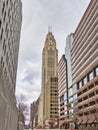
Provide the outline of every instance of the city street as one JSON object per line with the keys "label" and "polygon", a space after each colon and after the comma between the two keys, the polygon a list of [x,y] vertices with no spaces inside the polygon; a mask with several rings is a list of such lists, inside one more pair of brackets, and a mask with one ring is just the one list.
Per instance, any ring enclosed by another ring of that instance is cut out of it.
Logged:
{"label": "city street", "polygon": [[[35,127],[33,130],[54,130],[54,129],[36,129]],[[24,129],[24,130],[32,130],[32,129]],[[55,129],[55,130],[60,130],[60,129]],[[65,129],[62,129],[62,130],[65,130]],[[67,130],[67,129],[66,130]]]}
{"label": "city street", "polygon": [[51,0],[53,1],[45,0],[0,0],[0,130],[98,130],[98,0]]}
{"label": "city street", "polygon": [[31,129],[23,129],[26,130],[33,130]]}
{"label": "city street", "polygon": [[[33,129],[34,130],[65,130],[65,129],[35,129],[37,128]],[[23,129],[26,130],[33,130],[31,129]],[[70,130],[71,129],[67,129],[66,130]]]}

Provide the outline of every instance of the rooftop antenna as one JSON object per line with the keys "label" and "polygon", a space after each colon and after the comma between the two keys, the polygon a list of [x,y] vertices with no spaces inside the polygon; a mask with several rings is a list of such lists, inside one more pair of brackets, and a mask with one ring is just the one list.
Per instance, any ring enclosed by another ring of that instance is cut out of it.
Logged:
{"label": "rooftop antenna", "polygon": [[52,32],[52,26],[48,26],[48,32]]}

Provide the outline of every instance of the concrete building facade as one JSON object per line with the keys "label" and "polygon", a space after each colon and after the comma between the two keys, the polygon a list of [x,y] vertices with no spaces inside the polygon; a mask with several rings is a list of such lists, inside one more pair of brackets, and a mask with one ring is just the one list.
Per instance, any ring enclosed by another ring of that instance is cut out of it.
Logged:
{"label": "concrete building facade", "polygon": [[[52,33],[53,32],[48,32],[48,34],[47,34],[43,50],[42,57],[42,82],[41,93],[39,105],[40,111],[39,109],[40,125],[45,126],[47,121],[49,123],[53,118],[57,118],[58,116],[58,111],[57,113],[58,105],[58,79],[57,81],[58,75],[57,69],[58,59],[58,50],[56,48],[56,42]],[[54,95],[55,97],[53,102],[51,101],[53,97]],[[54,108],[53,106],[55,106],[55,110]],[[48,93],[48,97],[47,95]],[[54,104],[56,105],[53,105]]]}
{"label": "concrete building facade", "polygon": [[59,62],[58,67],[58,80],[59,94],[60,106],[59,104],[60,109],[59,107],[60,113],[60,123],[59,121],[60,128],[64,128],[67,129],[70,127],[70,123],[72,125],[74,123],[74,119],[75,120],[73,115],[74,113],[73,107],[76,103],[77,95],[75,93],[77,92],[77,88],[75,85],[73,88],[72,83],[72,66],[71,55],[71,51],[73,43],[73,33],[71,33],[71,34],[67,36],[66,40],[65,55],[62,56]]}
{"label": "concrete building facade", "polygon": [[38,126],[38,108],[39,102],[39,98],[31,104],[30,109],[30,125],[32,129],[33,129],[33,128]]}
{"label": "concrete building facade", "polygon": [[66,41],[65,55],[67,62],[67,79],[68,91],[67,89],[68,93],[68,100],[67,109],[68,113],[67,111],[68,115],[66,120],[66,124],[73,125],[74,122],[76,117],[74,115],[74,111],[77,109],[73,109],[76,104],[77,104],[77,99],[76,101],[77,97],[77,93],[76,95],[77,89],[77,88],[74,84],[73,86],[72,75],[72,63],[71,56],[71,52],[73,45],[74,34],[72,32],[71,34],[67,36]]}
{"label": "concrete building facade", "polygon": [[68,36],[66,39],[66,42],[65,55],[67,62],[67,78],[68,92],[68,100],[67,109],[68,113],[67,111],[68,115],[67,118],[65,122],[67,123],[65,124],[69,124],[69,127],[74,126],[74,124],[76,121],[76,117],[74,113],[76,110],[77,112],[77,108],[73,108],[77,105],[78,101],[77,103],[77,86],[73,84],[72,77],[72,64],[71,55],[71,51],[73,46],[74,34],[72,33],[69,35]]}
{"label": "concrete building facade", "polygon": [[67,122],[72,125],[73,123],[73,127],[79,128],[79,130],[89,130],[87,129],[93,130],[97,130],[98,128],[98,95],[97,97],[98,93],[98,1],[96,0],[91,0],[91,1],[79,24],[74,34],[70,34],[73,36],[68,35],[66,43],[70,43],[68,47],[66,44],[65,55],[67,62],[68,90],[68,102],[67,106],[68,114],[68,119],[64,122],[68,123]]}
{"label": "concrete building facade", "polygon": [[22,18],[22,4],[20,0],[11,0],[13,1],[5,0],[0,0],[0,130],[16,130],[17,128],[17,121],[18,115],[16,107],[15,91],[16,79],[17,68],[18,56],[19,47],[20,37],[21,26]]}
{"label": "concrete building facade", "polygon": [[36,109],[36,101],[35,101],[31,104],[30,109],[30,125],[33,130],[33,127],[35,127],[35,121]]}
{"label": "concrete building facade", "polygon": [[68,128],[67,124],[65,124],[65,122],[67,118],[68,112],[67,108],[68,100],[68,86],[67,81],[68,83],[67,76],[68,76],[67,73],[67,61],[64,54],[63,56],[62,54],[62,56],[58,64],[58,87],[59,101],[59,127],[62,128]]}
{"label": "concrete building facade", "polygon": [[38,126],[43,126],[43,102],[42,98],[43,100],[42,94],[42,92],[39,97],[39,101],[38,110]]}
{"label": "concrete building facade", "polygon": [[74,112],[78,120],[77,124],[78,124],[80,128],[78,129],[82,130],[81,129],[89,130],[87,129],[93,130],[97,130],[98,128],[98,1],[96,0],[91,0],[91,1],[79,24],[74,34],[73,46],[71,51],[72,69],[72,75],[73,85],[71,86],[76,86],[77,88],[77,93],[76,91],[78,104],[75,106],[74,107],[77,111]]}
{"label": "concrete building facade", "polygon": [[17,130],[24,130],[25,122],[25,118],[23,114],[24,113],[19,112],[18,117],[18,119]]}

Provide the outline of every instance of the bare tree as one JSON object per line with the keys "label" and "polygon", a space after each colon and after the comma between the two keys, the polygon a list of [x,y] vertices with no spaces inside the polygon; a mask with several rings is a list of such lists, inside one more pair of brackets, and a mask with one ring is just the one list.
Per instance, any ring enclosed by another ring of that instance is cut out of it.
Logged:
{"label": "bare tree", "polygon": [[28,115],[28,107],[26,103],[25,102],[27,101],[25,95],[21,94],[18,96],[16,96],[17,101],[17,105],[19,112],[24,114],[24,116]]}

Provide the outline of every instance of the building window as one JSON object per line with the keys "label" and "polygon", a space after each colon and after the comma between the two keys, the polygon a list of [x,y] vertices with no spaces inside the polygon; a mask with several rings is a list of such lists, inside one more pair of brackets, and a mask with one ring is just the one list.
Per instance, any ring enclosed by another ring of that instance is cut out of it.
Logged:
{"label": "building window", "polygon": [[73,101],[73,97],[70,97],[69,99],[69,103]]}
{"label": "building window", "polygon": [[75,86],[77,85],[73,86],[73,91],[72,89],[73,93],[75,93],[77,92],[77,86]]}
{"label": "building window", "polygon": [[79,99],[78,101],[79,103],[82,102],[82,99]]}
{"label": "building window", "polygon": [[72,89],[71,87],[68,91],[68,96],[70,97],[72,94]]}
{"label": "building window", "polygon": [[5,22],[6,15],[6,11],[4,14],[4,18],[3,21]]}
{"label": "building window", "polygon": [[67,100],[67,91],[64,95],[64,100]]}
{"label": "building window", "polygon": [[92,85],[88,86],[88,89],[92,89],[94,87],[93,83]]}
{"label": "building window", "polygon": [[80,81],[77,86],[77,89],[80,89],[82,86],[82,81]]}
{"label": "building window", "polygon": [[3,46],[4,54],[6,53],[6,49],[5,40],[4,38]]}
{"label": "building window", "polygon": [[88,107],[88,104],[84,104],[84,108]]}
{"label": "building window", "polygon": [[87,88],[83,90],[83,93],[87,92]]}
{"label": "building window", "polygon": [[9,0],[7,0],[6,3],[7,6],[9,1]]}
{"label": "building window", "polygon": [[64,114],[67,115],[67,111],[65,111]]}
{"label": "building window", "polygon": [[0,19],[0,21],[0,27],[1,29],[1,25],[2,23]]}
{"label": "building window", "polygon": [[65,104],[64,109],[67,110],[67,102],[68,101],[64,102],[64,106]]}
{"label": "building window", "polygon": [[60,98],[60,102],[64,101],[64,96],[63,94]]}
{"label": "building window", "polygon": [[88,98],[88,96],[83,97],[84,100],[87,100]]}
{"label": "building window", "polygon": [[76,93],[73,97],[73,100],[76,100],[77,99],[77,95]]}
{"label": "building window", "polygon": [[3,14],[5,6],[5,2],[3,2],[2,14]]}
{"label": "building window", "polygon": [[2,29],[0,38],[1,38],[2,41],[3,31],[3,27]]}
{"label": "building window", "polygon": [[89,75],[89,81],[93,79],[93,72],[90,72]]}
{"label": "building window", "polygon": [[81,92],[79,92],[78,95],[79,96],[83,93]]}
{"label": "building window", "polygon": [[73,106],[75,106],[79,103],[78,102],[77,100],[73,102]]}
{"label": "building window", "polygon": [[97,82],[96,80],[95,85],[98,85],[98,81]]}
{"label": "building window", "polygon": [[89,112],[84,112],[84,115],[89,115]]}
{"label": "building window", "polygon": [[98,65],[95,69],[95,75],[98,76]]}
{"label": "building window", "polygon": [[83,113],[80,113],[79,116],[83,116]]}
{"label": "building window", "polygon": [[92,110],[90,112],[91,114],[96,113],[96,109]]}
{"label": "building window", "polygon": [[83,108],[83,106],[81,106],[77,108],[79,109],[79,110]]}
{"label": "building window", "polygon": [[96,90],[96,95],[98,95],[98,90]]}
{"label": "building window", "polygon": [[89,97],[93,97],[95,95],[94,92],[90,94],[89,93]]}
{"label": "building window", "polygon": [[3,57],[1,57],[1,66],[3,63]]}
{"label": "building window", "polygon": [[93,101],[89,103],[89,106],[95,105],[95,101]]}
{"label": "building window", "polygon": [[87,77],[84,77],[83,80],[83,84],[84,86],[87,82]]}

